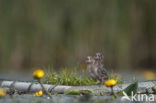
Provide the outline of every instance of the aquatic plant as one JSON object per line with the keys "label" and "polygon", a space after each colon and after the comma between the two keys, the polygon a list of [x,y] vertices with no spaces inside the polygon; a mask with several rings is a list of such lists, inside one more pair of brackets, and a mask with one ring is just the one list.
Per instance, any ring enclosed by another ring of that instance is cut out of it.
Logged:
{"label": "aquatic plant", "polygon": [[113,88],[117,83],[117,81],[113,79],[109,80],[105,82],[104,83],[106,87],[110,87],[111,89],[111,91],[113,96],[116,97],[116,93],[115,95]]}
{"label": "aquatic plant", "polygon": [[7,93],[5,92],[7,91],[1,88],[0,89],[0,98],[5,97]]}
{"label": "aquatic plant", "polygon": [[37,91],[35,94],[34,92],[34,96],[42,96],[43,94],[43,92],[44,91],[41,90]]}
{"label": "aquatic plant", "polygon": [[65,71],[57,73],[55,72],[51,72],[45,73],[48,75],[46,75],[44,83],[51,84],[67,85],[77,86],[80,85],[95,85],[99,84],[99,81],[95,81],[83,74],[79,75],[75,73],[77,73],[76,71],[70,72]]}
{"label": "aquatic plant", "polygon": [[[52,98],[51,94],[47,91],[43,85],[43,82],[42,84],[41,80],[44,76],[44,71],[40,69],[38,69],[34,71],[33,74],[33,78],[37,80],[40,84],[42,88],[49,97]],[[33,95],[37,96],[41,96],[42,95],[41,91],[37,92]]]}

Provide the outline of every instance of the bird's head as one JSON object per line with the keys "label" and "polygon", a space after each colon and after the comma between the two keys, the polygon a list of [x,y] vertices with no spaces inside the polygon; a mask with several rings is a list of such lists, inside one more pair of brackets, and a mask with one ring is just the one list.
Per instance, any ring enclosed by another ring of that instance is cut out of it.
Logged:
{"label": "bird's head", "polygon": [[95,60],[101,61],[103,59],[103,55],[100,53],[96,53],[96,55],[94,57]]}
{"label": "bird's head", "polygon": [[94,63],[94,59],[90,56],[87,56],[86,61],[87,64],[93,64]]}

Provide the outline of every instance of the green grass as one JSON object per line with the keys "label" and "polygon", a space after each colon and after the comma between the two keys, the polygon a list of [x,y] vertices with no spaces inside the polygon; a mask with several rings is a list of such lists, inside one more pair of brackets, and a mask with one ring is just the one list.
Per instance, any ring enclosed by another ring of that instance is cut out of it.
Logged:
{"label": "green grass", "polygon": [[[77,71],[79,70],[75,69],[73,70],[75,71],[68,71],[68,69],[64,69],[64,71],[58,72],[49,72],[49,70],[46,74],[44,83],[51,84],[67,85],[73,86],[88,85],[97,85],[101,83],[99,81],[95,82],[92,78],[86,76],[85,73],[81,73]],[[117,80],[117,81],[119,85],[123,84],[123,79],[119,76],[121,75],[114,73],[116,74],[112,73],[114,74],[110,74],[109,79],[113,79]],[[81,75],[78,74],[80,73]]]}
{"label": "green grass", "polygon": [[69,72],[63,71],[65,72],[55,73],[57,72],[47,73],[47,74],[45,78],[45,79],[44,83],[51,84],[67,85],[77,86],[80,85],[96,85],[100,83],[98,82],[96,82],[91,79],[91,78],[84,75],[81,75],[81,76],[77,74],[75,73],[77,72]]}

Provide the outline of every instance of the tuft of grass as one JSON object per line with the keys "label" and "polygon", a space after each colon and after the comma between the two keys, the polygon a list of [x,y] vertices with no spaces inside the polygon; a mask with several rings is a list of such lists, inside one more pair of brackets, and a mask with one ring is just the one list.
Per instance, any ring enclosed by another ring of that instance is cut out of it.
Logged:
{"label": "tuft of grass", "polygon": [[76,73],[76,71],[72,72],[63,71],[63,72],[58,73],[54,72],[50,73],[51,72],[48,72],[45,78],[45,79],[44,83],[51,84],[67,85],[75,86],[86,85],[96,85],[100,83],[98,82],[96,82],[89,77],[87,77],[84,75],[78,76]]}
{"label": "tuft of grass", "polygon": [[[77,68],[72,68],[73,71],[68,71],[72,69],[67,68],[63,68],[62,71],[58,72],[52,71],[50,70],[54,70],[50,67],[49,67],[45,77],[45,79],[44,83],[51,84],[66,85],[74,86],[87,85],[97,85],[101,83],[99,81],[95,82],[91,77],[87,77],[85,74],[85,72],[79,72]],[[119,86],[122,87],[123,82],[123,78],[121,78],[120,74],[115,73],[111,73],[109,76],[109,79],[113,79],[116,80]]]}

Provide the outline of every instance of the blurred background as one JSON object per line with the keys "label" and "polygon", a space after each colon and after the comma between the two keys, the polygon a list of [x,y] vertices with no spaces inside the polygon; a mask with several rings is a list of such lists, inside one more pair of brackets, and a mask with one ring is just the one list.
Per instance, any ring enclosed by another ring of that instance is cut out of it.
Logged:
{"label": "blurred background", "polygon": [[107,68],[112,68],[115,70],[140,70],[144,69],[153,70],[156,68],[156,13],[156,0],[118,0],[120,1],[112,0],[59,0],[61,1],[55,0],[0,0],[0,71],[31,71],[32,68],[39,65],[44,66],[51,66],[58,70],[65,67],[73,67],[78,66],[81,68],[85,68],[85,57],[89,55],[93,55],[97,52],[100,52],[104,54],[104,61]]}

